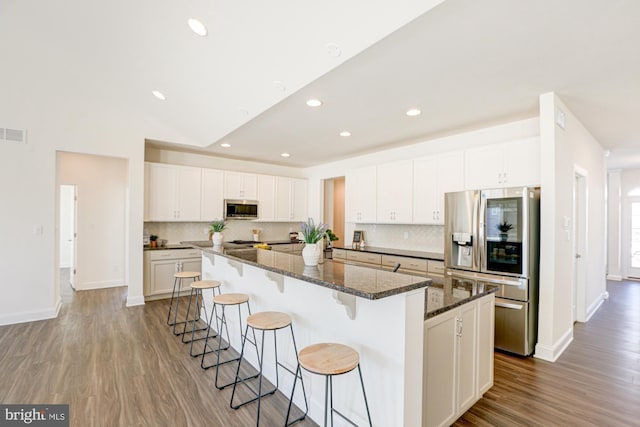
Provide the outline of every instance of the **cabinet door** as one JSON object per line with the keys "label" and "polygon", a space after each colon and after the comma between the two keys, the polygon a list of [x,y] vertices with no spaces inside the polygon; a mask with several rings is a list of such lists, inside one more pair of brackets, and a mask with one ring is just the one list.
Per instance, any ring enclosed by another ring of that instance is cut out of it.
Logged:
{"label": "cabinet door", "polygon": [[457,362],[457,316],[458,310],[451,310],[426,321],[424,331],[424,344],[425,350],[424,354],[423,411],[423,425],[428,427],[437,426],[449,426],[456,418],[456,386],[457,378],[456,374]]}
{"label": "cabinet door", "polygon": [[504,148],[503,144],[494,145],[471,149],[465,151],[465,187],[468,189],[480,189],[502,187],[503,168]]}
{"label": "cabinet door", "polygon": [[308,184],[307,180],[299,179],[292,179],[292,220],[297,221],[306,221],[308,218]]}
{"label": "cabinet door", "polygon": [[149,212],[148,219],[151,221],[175,221],[177,218],[176,200],[177,190],[177,167],[169,165],[150,163],[148,172],[149,180],[149,187],[148,202]]}
{"label": "cabinet door", "polygon": [[168,294],[170,295],[173,289],[174,281],[174,274],[177,270],[178,260],[165,260],[163,261],[152,261],[150,264],[150,276],[148,297],[161,294]]}
{"label": "cabinet door", "polygon": [[[181,265],[181,271],[189,271],[200,272],[200,274],[202,269],[201,266],[202,262],[201,258],[196,258],[192,259],[185,259],[180,261]],[[187,285],[182,287],[184,288],[182,289],[188,289],[188,285],[188,281],[184,281]]]}
{"label": "cabinet door", "polygon": [[438,201],[439,195],[437,187],[438,175],[438,162],[437,157],[427,157],[414,160],[413,169],[413,222],[419,224],[438,224],[437,213],[439,206]]}
{"label": "cabinet door", "polygon": [[357,169],[347,172],[345,179],[346,193],[345,204],[346,222],[372,223],[376,223],[376,218],[377,200],[376,167],[367,167],[365,168]]}
{"label": "cabinet door", "polygon": [[540,184],[540,146],[538,138],[530,138],[519,141],[510,142],[505,144],[504,175],[505,186],[511,187],[518,186],[535,186]]}
{"label": "cabinet door", "polygon": [[224,183],[223,176],[223,172],[219,170],[207,169],[202,169],[201,208],[201,220],[207,222],[223,218],[223,187]]}
{"label": "cabinet door", "polygon": [[494,325],[495,317],[495,296],[492,294],[478,300],[478,358],[477,400],[488,390],[493,386],[494,372],[494,335],[495,329]]}
{"label": "cabinet door", "polygon": [[241,195],[243,190],[243,174],[238,172],[224,171],[224,199],[242,199]]}
{"label": "cabinet door", "polygon": [[258,181],[257,197],[258,205],[258,215],[260,220],[267,221],[275,220],[275,207],[276,189],[275,178],[274,176],[258,175],[257,179]]}
{"label": "cabinet door", "polygon": [[413,167],[411,161],[405,161],[388,164],[385,164],[377,167],[377,189],[376,198],[377,202],[376,209],[378,223],[397,223],[406,224],[411,223],[412,219],[413,175],[412,171]]}
{"label": "cabinet door", "polygon": [[276,185],[275,198],[275,204],[276,220],[283,221],[288,221],[292,219],[292,181],[290,178],[280,177],[276,177],[275,181]]}
{"label": "cabinet door", "polygon": [[201,168],[187,167],[178,167],[177,180],[177,204],[176,208],[177,212],[177,219],[181,221],[199,221],[201,218],[201,184],[202,186]]}
{"label": "cabinet door", "polygon": [[460,414],[470,408],[476,400],[477,362],[477,305],[475,301],[461,306],[459,319],[460,319],[458,342],[458,368],[457,391],[457,405],[456,412]]}
{"label": "cabinet door", "polygon": [[243,180],[242,199],[251,200],[257,200],[257,174],[243,174]]}
{"label": "cabinet door", "polygon": [[436,220],[436,224],[444,225],[444,196],[446,192],[464,191],[465,185],[464,152],[458,151],[437,156],[437,171],[438,175],[435,181],[437,185],[436,196],[437,205],[435,214]]}

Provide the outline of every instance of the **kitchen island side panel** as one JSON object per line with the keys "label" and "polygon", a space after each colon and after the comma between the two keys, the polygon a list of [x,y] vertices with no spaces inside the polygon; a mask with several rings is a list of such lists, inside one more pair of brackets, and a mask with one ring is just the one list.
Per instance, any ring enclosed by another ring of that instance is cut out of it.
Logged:
{"label": "kitchen island side panel", "polygon": [[[222,281],[222,293],[241,292],[249,294],[252,312],[267,311],[281,311],[291,315],[298,351],[308,345],[321,342],[336,342],[349,345],[359,352],[363,376],[373,423],[377,426],[420,425],[422,414],[422,364],[423,356],[424,288],[379,299],[371,300],[343,293],[294,278],[285,276],[222,256],[204,252],[202,265],[203,279]],[[360,425],[368,424],[357,371],[333,378],[334,402],[337,409]],[[324,388],[324,377],[303,372],[310,407],[309,416],[318,423],[323,422]],[[292,371],[296,368],[295,354],[288,330],[282,330],[277,335],[279,361]],[[266,378],[275,383],[276,374],[273,356],[273,333],[266,333],[264,369]],[[237,313],[234,307],[228,317],[232,346],[239,351],[241,345]],[[280,389],[286,396],[290,395],[293,376],[281,369],[279,375]],[[244,354],[250,363],[257,367],[257,358],[252,348]],[[304,407],[299,384],[293,401],[300,407]],[[211,294],[205,294],[206,305],[209,314],[212,307]],[[243,325],[246,314],[243,310]]]}

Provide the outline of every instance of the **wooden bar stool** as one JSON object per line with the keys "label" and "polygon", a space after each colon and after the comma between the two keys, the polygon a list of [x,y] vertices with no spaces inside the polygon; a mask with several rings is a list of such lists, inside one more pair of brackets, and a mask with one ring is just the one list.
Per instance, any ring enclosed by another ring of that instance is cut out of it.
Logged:
{"label": "wooden bar stool", "polygon": [[[227,325],[225,308],[228,306],[237,306],[241,340],[244,340],[242,324],[241,305],[246,304],[248,314],[251,315],[248,295],[241,293],[231,293],[213,296],[213,308],[211,313],[201,361],[201,366],[203,369],[216,368],[215,383],[216,388],[221,390],[234,384],[234,381],[222,385],[218,384],[219,372],[219,367],[225,364],[239,361],[240,357],[230,359],[221,361],[220,356],[222,351],[228,349],[230,345],[229,331]],[[213,352],[216,352],[216,362],[209,365],[205,365],[205,359],[206,355]],[[215,338],[217,335],[218,347],[207,352],[209,338]],[[216,335],[211,336],[211,327],[215,317],[218,330]],[[227,337],[227,345],[223,347],[222,340],[222,330],[224,327]],[[221,313],[219,318],[217,314],[217,307],[220,307]],[[256,341],[254,332],[254,340],[250,342],[255,346]]]}
{"label": "wooden bar stool", "polygon": [[[189,316],[193,298],[195,293],[195,307],[192,321],[191,334],[190,339],[185,340],[186,333],[183,333],[182,338],[182,343],[190,343],[190,354],[192,357],[201,356],[202,353],[193,354],[193,341],[205,340],[205,337],[195,338],[195,331],[204,331],[208,329],[208,325],[200,329],[196,329],[197,320],[200,320],[200,307],[203,307],[205,312],[205,322],[208,318],[206,307],[202,290],[211,289],[215,297],[215,291],[217,288],[219,294],[221,293],[220,288],[221,282],[214,280],[201,280],[190,283],[191,290],[187,312],[187,319]],[[186,322],[184,327],[186,330]]]}
{"label": "wooden bar stool", "polygon": [[[298,373],[302,367],[309,372],[325,376],[325,409],[324,426],[327,427],[327,418],[328,412],[331,414],[331,424],[333,427],[333,414],[335,413],[348,422],[355,426],[355,424],[337,410],[333,408],[333,399],[332,378],[336,375],[341,375],[350,372],[356,368],[358,369],[369,425],[372,426],[370,414],[364,385],[360,367],[358,352],[346,345],[334,343],[319,343],[303,348],[299,354],[299,360],[286,419],[285,423],[288,425],[289,414],[295,389],[295,383],[298,377]],[[328,400],[331,408],[327,412],[327,404]]]}
{"label": "wooden bar stool", "polygon": [[[201,272],[185,271],[174,273],[174,284],[168,314],[167,323],[169,326],[173,326],[173,333],[176,335],[180,335],[185,332],[178,332],[176,328],[176,324],[185,324],[187,320],[187,316],[184,321],[177,322],[180,294],[183,284],[183,280],[190,279],[193,281],[199,280]],[[170,321],[171,317],[171,312],[175,301],[175,309],[173,322]]]}
{"label": "wooden bar stool", "polygon": [[[278,389],[279,385],[279,375],[278,368],[279,366],[294,375],[297,375],[278,361],[277,338],[276,331],[289,327],[293,343],[296,359],[298,359],[296,344],[292,326],[292,318],[287,314],[279,312],[261,312],[250,315],[246,321],[246,327],[239,360],[236,372],[230,404],[233,409],[237,409],[242,406],[258,400],[257,410],[256,425],[259,427],[261,403],[261,398],[267,396],[274,394]],[[258,380],[258,388],[257,392],[246,383],[247,380],[256,378],[255,376],[248,378],[240,378],[240,370],[249,328],[252,328],[255,338],[255,330],[262,331],[261,348],[259,354],[256,349],[259,365]],[[276,375],[276,384],[274,388],[264,393],[262,391],[263,373],[264,347],[265,331],[273,331]],[[234,400],[237,384],[243,384],[256,396],[248,400],[234,405]],[[308,410],[308,406],[306,402],[306,393],[301,375],[300,377],[305,401],[306,409],[303,415],[291,423],[302,420],[306,417]]]}

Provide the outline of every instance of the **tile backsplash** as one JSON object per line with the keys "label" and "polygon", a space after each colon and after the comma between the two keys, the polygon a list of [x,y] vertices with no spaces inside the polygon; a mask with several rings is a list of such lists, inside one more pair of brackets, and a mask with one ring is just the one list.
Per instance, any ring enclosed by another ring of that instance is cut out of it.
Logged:
{"label": "tile backsplash", "polygon": [[356,224],[356,229],[360,230],[364,230],[365,241],[366,245],[398,249],[417,250],[442,253],[444,250],[444,226],[438,225],[407,225],[385,224]]}
{"label": "tile backsplash", "polygon": [[[240,240],[252,240],[252,229],[261,229],[260,236],[261,240],[288,240],[290,231],[299,231],[301,222],[263,222],[240,221],[229,221],[227,228],[223,231],[225,241]],[[181,241],[190,240],[207,240],[208,236],[209,222],[146,222],[144,226],[145,233],[157,235],[161,239],[166,239],[169,244],[176,244]]]}

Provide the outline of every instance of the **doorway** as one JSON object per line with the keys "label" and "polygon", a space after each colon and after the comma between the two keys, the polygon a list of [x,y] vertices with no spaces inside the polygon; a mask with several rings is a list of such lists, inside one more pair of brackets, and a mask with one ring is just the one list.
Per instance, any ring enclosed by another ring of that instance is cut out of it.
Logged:
{"label": "doorway", "polygon": [[625,207],[626,215],[624,215],[624,233],[625,239],[623,252],[623,256],[626,260],[625,265],[627,266],[625,275],[627,278],[640,279],[640,196],[636,195],[634,197],[632,191],[626,199]]}
{"label": "doorway", "polygon": [[338,177],[336,178],[328,179],[324,181],[324,215],[323,222],[329,225],[329,227],[338,239],[336,244],[341,245],[344,241],[345,207],[345,177]]}
{"label": "doorway", "polygon": [[574,173],[573,200],[573,258],[574,262],[572,286],[572,313],[571,311],[572,322],[578,321],[582,322],[586,321],[586,285],[587,275],[586,270],[588,257],[587,214],[588,199],[587,188],[587,172],[575,166]]}
{"label": "doorway", "polygon": [[77,185],[60,185],[60,191],[59,236],[59,261],[61,290],[63,294],[70,288],[75,290],[75,282],[77,251],[76,253],[77,223]]}

